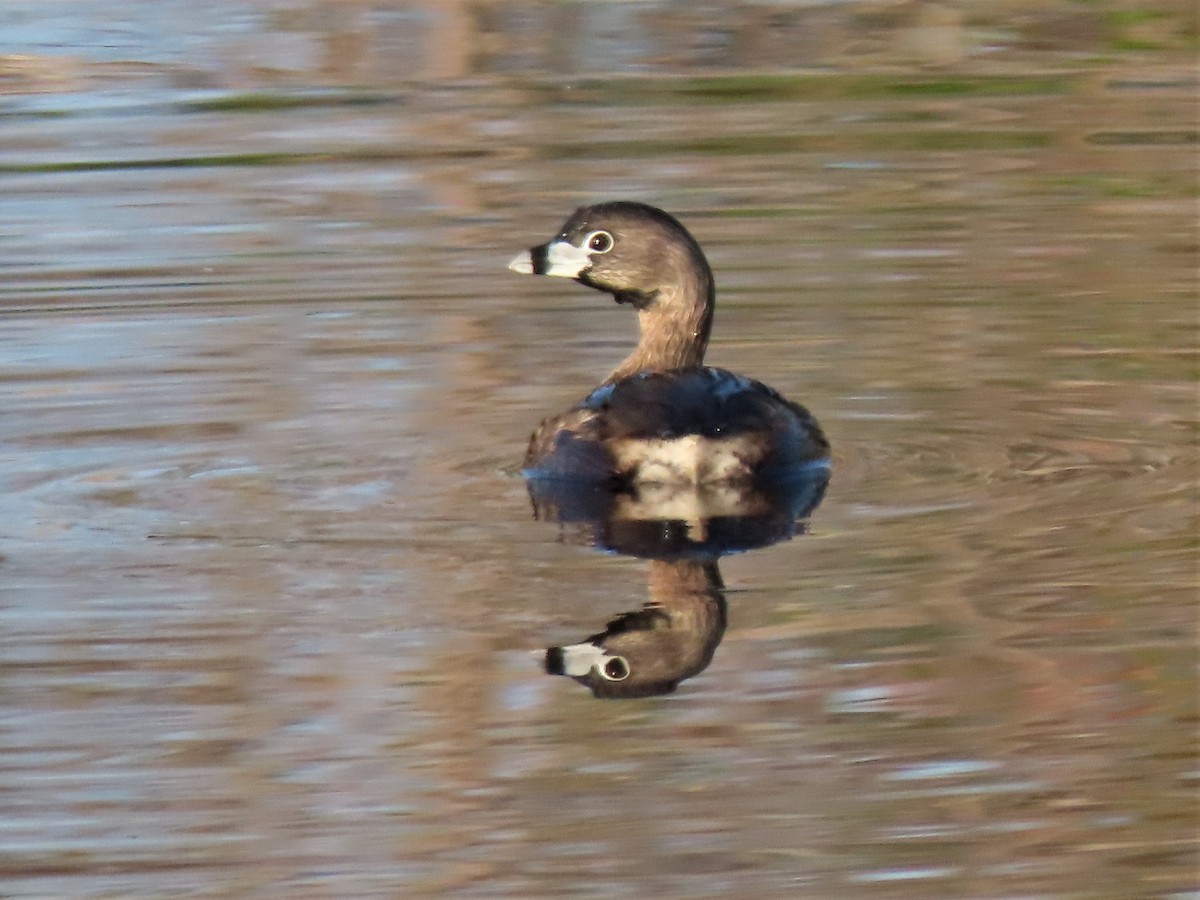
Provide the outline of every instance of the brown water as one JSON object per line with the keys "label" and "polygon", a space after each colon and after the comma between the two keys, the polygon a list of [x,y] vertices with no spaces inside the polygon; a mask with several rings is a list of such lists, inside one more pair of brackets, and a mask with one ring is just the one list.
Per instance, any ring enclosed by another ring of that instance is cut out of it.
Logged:
{"label": "brown water", "polygon": [[[737,4],[6,3],[0,37],[0,896],[11,897],[1197,897],[1196,639],[1196,35],[1187,4],[1004,4],[964,14],[946,6]],[[532,515],[517,467],[532,425],[582,396],[626,351],[635,323],[598,293],[505,273],[511,254],[548,236],[577,203],[608,197],[641,198],[677,213],[707,248],[720,286],[711,362],[761,378],[815,410],[834,443],[834,479],[806,537],[724,561],[730,626],[711,666],[671,697],[611,704],[533,667],[527,649],[579,639],[646,599],[645,563],[578,548]]]}

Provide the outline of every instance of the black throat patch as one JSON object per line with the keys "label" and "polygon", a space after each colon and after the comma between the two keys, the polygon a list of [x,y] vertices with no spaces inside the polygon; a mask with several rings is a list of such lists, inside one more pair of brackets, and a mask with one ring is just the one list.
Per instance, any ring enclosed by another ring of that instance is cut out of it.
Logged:
{"label": "black throat patch", "polygon": [[612,292],[615,301],[619,304],[628,304],[640,311],[652,305],[657,296],[657,291],[646,292],[634,291]]}

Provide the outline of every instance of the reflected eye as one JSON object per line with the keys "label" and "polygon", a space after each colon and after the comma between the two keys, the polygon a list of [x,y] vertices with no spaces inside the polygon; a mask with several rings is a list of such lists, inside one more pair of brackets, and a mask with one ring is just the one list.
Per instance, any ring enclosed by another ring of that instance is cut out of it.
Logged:
{"label": "reflected eye", "polygon": [[600,670],[600,674],[607,680],[612,681],[622,681],[629,676],[630,670],[627,662],[624,657],[616,656],[606,660],[603,666]]}
{"label": "reflected eye", "polygon": [[614,238],[608,231],[599,230],[589,234],[586,239],[586,245],[593,253],[607,253],[614,245]]}

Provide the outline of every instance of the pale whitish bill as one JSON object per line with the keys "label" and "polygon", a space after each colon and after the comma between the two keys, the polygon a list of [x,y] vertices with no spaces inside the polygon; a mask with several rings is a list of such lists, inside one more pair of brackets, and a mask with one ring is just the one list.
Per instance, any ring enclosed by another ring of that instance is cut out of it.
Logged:
{"label": "pale whitish bill", "polygon": [[589,251],[564,240],[558,240],[534,249],[520,253],[509,262],[508,269],[523,274],[537,274],[575,279],[591,266],[592,260]]}

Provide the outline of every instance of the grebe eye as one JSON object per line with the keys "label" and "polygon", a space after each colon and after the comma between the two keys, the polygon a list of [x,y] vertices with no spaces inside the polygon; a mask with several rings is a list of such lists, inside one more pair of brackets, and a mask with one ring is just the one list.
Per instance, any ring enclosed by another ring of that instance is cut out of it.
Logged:
{"label": "grebe eye", "polygon": [[593,253],[606,253],[611,250],[614,245],[614,237],[607,231],[599,230],[589,234],[586,239],[586,245]]}
{"label": "grebe eye", "polygon": [[624,657],[616,656],[605,661],[600,673],[606,680],[613,681],[622,681],[628,677],[630,673],[629,665]]}

